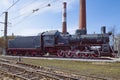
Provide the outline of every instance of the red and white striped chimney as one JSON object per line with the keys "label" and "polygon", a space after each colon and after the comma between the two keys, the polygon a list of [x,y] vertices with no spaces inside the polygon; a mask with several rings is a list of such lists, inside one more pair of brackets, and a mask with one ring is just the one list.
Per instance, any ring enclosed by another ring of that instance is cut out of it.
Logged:
{"label": "red and white striped chimney", "polygon": [[67,33],[67,3],[65,1],[63,4],[63,9],[62,13],[63,11],[62,15],[63,13],[62,22],[62,31],[63,35],[65,33]]}

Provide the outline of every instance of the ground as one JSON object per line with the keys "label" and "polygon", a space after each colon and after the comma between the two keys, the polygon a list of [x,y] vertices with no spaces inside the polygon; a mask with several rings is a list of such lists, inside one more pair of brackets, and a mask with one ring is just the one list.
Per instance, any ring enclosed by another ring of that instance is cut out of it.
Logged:
{"label": "ground", "polygon": [[63,61],[59,60],[53,60],[37,59],[22,59],[23,62],[36,65],[40,66],[49,67],[56,69],[60,69],[59,70],[68,72],[68,71],[72,73],[83,75],[89,75],[101,77],[103,78],[103,77],[107,79],[118,80],[120,80],[120,62],[112,62],[114,63],[106,62],[90,62],[74,61],[67,61],[61,60]]}
{"label": "ground", "polygon": [[[57,70],[66,72],[73,73],[80,75],[87,75],[94,76],[107,79],[108,80],[120,80],[120,62],[100,62],[102,61],[98,62],[92,62],[92,61],[90,62],[86,61],[88,62],[84,61],[80,61],[64,60],[56,60],[52,59],[50,60],[46,59],[30,58],[22,58],[22,62],[29,64],[31,64],[44,67],[48,67],[53,69],[57,69]],[[12,59],[10,60],[18,60],[15,58],[9,57]],[[114,60],[116,60],[120,59],[118,58],[116,59]]]}

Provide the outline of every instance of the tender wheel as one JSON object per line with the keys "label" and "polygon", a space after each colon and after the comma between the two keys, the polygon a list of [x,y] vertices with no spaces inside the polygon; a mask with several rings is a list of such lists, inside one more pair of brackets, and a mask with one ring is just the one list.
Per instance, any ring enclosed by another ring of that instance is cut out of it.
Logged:
{"label": "tender wheel", "polygon": [[34,56],[32,57],[36,56],[37,52],[33,51],[31,54],[31,56]]}
{"label": "tender wheel", "polygon": [[12,51],[8,51],[7,55],[8,53],[8,55],[12,55]]}
{"label": "tender wheel", "polygon": [[57,56],[60,57],[64,57],[65,55],[65,51],[61,50],[57,51]]}
{"label": "tender wheel", "polygon": [[44,56],[43,55],[43,53],[42,53],[38,51],[36,55],[38,57]]}
{"label": "tender wheel", "polygon": [[17,55],[17,51],[13,51],[13,56],[16,56]]}
{"label": "tender wheel", "polygon": [[30,52],[28,51],[26,51],[25,54],[25,56],[30,56]]}

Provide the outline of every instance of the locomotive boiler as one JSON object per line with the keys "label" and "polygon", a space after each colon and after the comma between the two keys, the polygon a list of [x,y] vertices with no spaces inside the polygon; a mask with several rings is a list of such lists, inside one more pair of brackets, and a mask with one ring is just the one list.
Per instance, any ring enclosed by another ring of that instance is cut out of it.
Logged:
{"label": "locomotive boiler", "polygon": [[63,11],[62,32],[58,31],[59,30],[54,30],[43,32],[36,36],[21,36],[14,38],[16,39],[10,40],[8,42],[8,46],[7,53],[11,55],[36,56],[42,56],[46,54],[47,53],[49,53],[49,55],[55,55],[61,57],[66,57],[85,58],[93,58],[97,57],[106,56],[114,57],[116,53],[115,52],[113,48],[113,47],[110,46],[109,42],[110,42],[109,38],[111,35],[111,33],[109,31],[107,34],[106,29],[106,28],[104,25],[101,29],[101,33],[97,34],[87,34],[86,25],[86,0],[80,0],[80,22],[79,29],[77,29],[73,35],[68,33],[67,31],[67,27],[66,18],[67,17],[66,10],[67,7],[65,6],[67,5],[65,1],[63,4],[64,11],[63,9]]}

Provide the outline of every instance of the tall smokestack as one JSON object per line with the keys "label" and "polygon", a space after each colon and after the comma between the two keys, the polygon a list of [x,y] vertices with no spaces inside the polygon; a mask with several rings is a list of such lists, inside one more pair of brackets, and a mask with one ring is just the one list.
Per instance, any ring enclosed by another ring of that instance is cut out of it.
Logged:
{"label": "tall smokestack", "polygon": [[80,16],[79,29],[81,30],[85,30],[86,32],[86,0],[80,0]]}
{"label": "tall smokestack", "polygon": [[67,3],[65,1],[63,4],[63,11],[62,24],[62,32],[63,34],[67,33],[67,21],[66,23],[67,19]]}

